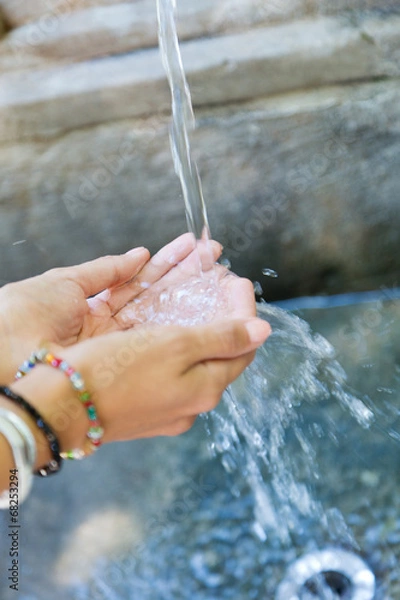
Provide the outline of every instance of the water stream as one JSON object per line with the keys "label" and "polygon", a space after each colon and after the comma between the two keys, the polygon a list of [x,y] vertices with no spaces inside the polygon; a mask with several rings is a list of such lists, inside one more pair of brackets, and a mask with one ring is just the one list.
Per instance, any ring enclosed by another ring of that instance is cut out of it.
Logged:
{"label": "water stream", "polygon": [[[368,427],[373,417],[372,413],[362,402],[346,390],[344,373],[334,358],[334,349],[320,336],[313,336],[307,324],[282,310],[260,306],[259,312],[272,322],[275,333],[271,342],[259,351],[256,359],[239,382],[229,388],[224,395],[221,410],[206,418],[212,452],[222,454],[222,461],[227,471],[238,469],[251,487],[256,498],[254,532],[263,540],[272,532],[284,543],[290,543],[290,533],[298,528],[300,515],[314,515],[329,528],[328,518],[317,504],[306,485],[297,481],[293,465],[282,452],[285,444],[285,428],[295,417],[293,405],[299,403],[306,395],[310,401],[332,394],[362,426]],[[175,167],[182,186],[189,229],[198,238],[209,239],[210,233],[198,169],[191,155],[189,132],[194,126],[194,117],[189,88],[185,76],[175,22],[175,0],[157,0],[160,48],[172,95],[172,115],[171,144]],[[148,321],[189,325],[184,304],[175,310],[182,300],[189,302],[191,316],[196,305],[198,315],[212,316],[212,309],[218,308],[219,289],[217,280],[199,288],[200,280],[186,282],[176,290],[163,292],[159,307],[150,306],[141,300],[132,308]],[[297,428],[296,434],[307,473],[307,481],[317,476],[313,469],[314,461],[312,450],[306,436]],[[276,356],[285,361],[288,371],[283,378]],[[344,543],[351,537],[344,526]],[[265,269],[264,274],[276,276],[275,272]],[[204,312],[204,304],[210,310]],[[199,321],[193,314],[193,322]]]}
{"label": "water stream", "polygon": [[195,119],[192,104],[190,90],[186,78],[181,55],[175,20],[176,0],[157,0],[157,9],[159,28],[159,44],[162,58],[171,91],[172,102],[171,148],[176,172],[180,180],[185,203],[186,217],[189,231],[193,233],[197,240],[210,240],[210,231],[207,214],[198,167],[192,155],[190,143],[190,132],[195,126]]}

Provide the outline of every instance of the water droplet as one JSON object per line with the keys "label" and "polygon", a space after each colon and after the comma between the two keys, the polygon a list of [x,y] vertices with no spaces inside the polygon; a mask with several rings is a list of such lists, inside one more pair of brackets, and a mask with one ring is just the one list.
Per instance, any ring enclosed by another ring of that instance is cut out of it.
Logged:
{"label": "water droplet", "polygon": [[269,277],[274,278],[278,278],[278,273],[274,270],[272,269],[266,268],[262,270],[262,274]]}
{"label": "water droplet", "polygon": [[227,258],[223,258],[219,261],[222,266],[229,270],[231,270],[232,265],[231,264],[230,260]]}
{"label": "water droplet", "polygon": [[378,386],[377,391],[381,393],[385,393],[390,395],[394,393],[394,390],[390,388],[383,387],[379,387]]}
{"label": "water droplet", "polygon": [[254,291],[257,296],[262,296],[263,292],[263,290],[261,284],[257,281],[255,281],[253,285],[254,285]]}

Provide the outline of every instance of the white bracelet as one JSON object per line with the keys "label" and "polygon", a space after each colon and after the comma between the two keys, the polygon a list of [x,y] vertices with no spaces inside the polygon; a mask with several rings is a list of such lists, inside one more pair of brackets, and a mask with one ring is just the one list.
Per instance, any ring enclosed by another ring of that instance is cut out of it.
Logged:
{"label": "white bracelet", "polygon": [[[16,414],[12,411],[0,408],[0,432],[6,439],[12,451],[16,469],[18,470],[18,499],[19,503],[23,502],[31,489],[33,477],[33,469],[36,459],[36,446],[34,437],[31,431],[25,422]],[[9,490],[0,495],[0,509],[9,508]]]}

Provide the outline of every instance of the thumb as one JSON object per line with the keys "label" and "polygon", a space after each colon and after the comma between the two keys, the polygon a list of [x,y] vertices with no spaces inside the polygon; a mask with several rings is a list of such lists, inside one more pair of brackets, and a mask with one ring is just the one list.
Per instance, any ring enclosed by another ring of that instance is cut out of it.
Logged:
{"label": "thumb", "polygon": [[104,257],[72,267],[68,267],[64,270],[64,274],[78,283],[84,292],[86,297],[93,296],[106,289],[121,285],[133,278],[150,258],[149,252],[146,248],[142,247],[130,251],[124,255],[108,256]]}
{"label": "thumb", "polygon": [[252,318],[253,319],[215,322],[209,325],[202,327],[196,327],[192,328],[192,333],[195,337],[191,346],[191,363],[193,364],[207,360],[218,359],[229,359],[238,357],[251,352],[264,343],[271,333],[271,326],[265,321],[258,318]]}

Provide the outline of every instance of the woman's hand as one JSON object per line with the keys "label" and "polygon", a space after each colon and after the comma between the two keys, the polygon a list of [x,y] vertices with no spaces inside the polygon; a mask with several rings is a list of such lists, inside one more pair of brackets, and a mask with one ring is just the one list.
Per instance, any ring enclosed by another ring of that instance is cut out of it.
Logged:
{"label": "woman's hand", "polygon": [[253,360],[255,351],[267,338],[270,333],[270,326],[262,320],[254,318],[245,320],[219,321],[209,325],[185,328],[175,326],[147,328],[118,333],[88,341],[75,347],[76,356],[88,378],[88,386],[94,391],[93,398],[105,430],[105,442],[162,435],[178,435],[191,427],[198,414],[213,410],[218,403],[224,390]]}
{"label": "woman's hand", "polygon": [[[108,442],[163,435],[178,435],[191,427],[198,414],[215,408],[224,390],[252,361],[255,349],[265,341],[270,332],[269,324],[259,319],[254,318],[245,320],[226,320],[203,326],[184,328],[175,326],[147,328],[107,334],[60,350],[62,356],[82,373],[96,407],[100,421],[105,430],[104,442]],[[31,402],[58,433],[63,450],[84,446],[88,423],[85,411],[73,393],[65,375],[50,368],[38,365],[28,376],[13,384],[13,389]],[[39,464],[47,461],[49,457],[44,454],[47,448],[38,434]]]}
{"label": "woman's hand", "polygon": [[[146,264],[146,275],[151,274],[152,280],[157,281],[166,275],[179,262],[183,261],[182,272],[195,264],[193,259],[195,243],[192,236],[185,234],[164,248],[150,260],[150,253],[144,248],[137,248],[124,255],[104,257],[78,266],[56,269],[47,272],[42,275],[20,282],[7,285],[0,289],[0,351],[3,358],[0,367],[0,380],[10,381],[20,363],[24,361],[30,353],[44,342],[51,342],[64,346],[101,334],[125,328],[126,326],[118,317],[119,312],[135,295],[135,284],[131,283]],[[215,241],[212,245],[215,261],[220,254],[222,248]]]}

